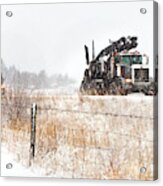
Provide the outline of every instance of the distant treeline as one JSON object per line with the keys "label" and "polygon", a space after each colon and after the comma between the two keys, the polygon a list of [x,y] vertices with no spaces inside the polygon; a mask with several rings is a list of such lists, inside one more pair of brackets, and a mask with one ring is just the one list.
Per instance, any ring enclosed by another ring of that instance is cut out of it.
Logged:
{"label": "distant treeline", "polygon": [[45,70],[42,70],[38,73],[34,73],[26,71],[19,71],[14,65],[9,67],[8,68],[2,60],[1,61],[1,76],[5,83],[6,84],[9,86],[13,88],[17,88],[22,87],[20,88],[35,89],[53,88],[60,87],[65,87],[75,83],[75,80],[69,77],[68,75],[64,74],[55,74],[51,76],[49,76],[47,75]]}

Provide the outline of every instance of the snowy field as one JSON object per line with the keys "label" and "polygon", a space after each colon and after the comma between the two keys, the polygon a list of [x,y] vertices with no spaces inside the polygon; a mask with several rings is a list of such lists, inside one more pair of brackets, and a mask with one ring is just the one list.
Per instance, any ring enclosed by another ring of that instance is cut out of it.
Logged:
{"label": "snowy field", "polygon": [[[11,176],[15,177],[16,175],[16,177],[23,176],[27,177],[34,176],[39,176],[39,173],[38,175],[30,170],[30,169],[22,165],[14,159],[14,156],[12,152],[10,152],[7,150],[5,145],[3,144],[1,147],[1,175],[4,176]],[[12,167],[10,168],[5,167],[9,164],[12,164]]]}
{"label": "snowy field", "polygon": [[[3,145],[2,152],[2,176],[49,176],[63,178],[79,178],[102,179],[126,179],[145,180],[154,178],[153,168],[154,166],[153,153],[153,137],[154,118],[158,116],[154,115],[153,104],[154,98],[151,96],[146,96],[139,94],[133,94],[126,96],[86,96],[76,95],[36,96],[29,98],[26,106],[22,107],[21,111],[26,114],[17,120],[6,121],[2,126],[2,141]],[[29,154],[30,140],[30,106],[33,102],[37,103],[38,109],[36,121],[36,152],[35,157],[30,166],[29,165],[30,158]],[[6,169],[6,163],[13,163],[12,169]],[[140,173],[141,167],[145,167],[145,173]],[[15,112],[16,108],[11,111]],[[10,104],[11,107],[11,99]]]}

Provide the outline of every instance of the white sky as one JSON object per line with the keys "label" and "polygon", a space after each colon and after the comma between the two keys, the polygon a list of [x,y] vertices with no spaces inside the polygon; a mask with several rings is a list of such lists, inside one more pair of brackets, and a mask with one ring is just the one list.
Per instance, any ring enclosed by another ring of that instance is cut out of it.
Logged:
{"label": "white sky", "polygon": [[[72,77],[76,78],[78,82],[82,81],[84,70],[86,66],[84,48],[84,44],[88,45],[90,50],[90,58],[91,56],[91,42],[93,38],[95,41],[95,49],[96,55],[109,44],[109,39],[116,40],[123,36],[138,36],[138,44],[137,50],[148,55],[150,60],[150,65],[152,68],[153,60],[153,1],[139,1],[137,2],[129,2],[87,3],[59,4],[15,5],[3,5],[1,8],[1,56],[6,64],[9,66],[14,64],[19,70],[26,71],[38,72],[43,69],[50,75],[57,73],[67,74]],[[147,8],[147,14],[140,14],[140,8]],[[8,18],[5,12],[9,10],[13,12],[13,16]],[[152,77],[152,69],[150,74]]]}

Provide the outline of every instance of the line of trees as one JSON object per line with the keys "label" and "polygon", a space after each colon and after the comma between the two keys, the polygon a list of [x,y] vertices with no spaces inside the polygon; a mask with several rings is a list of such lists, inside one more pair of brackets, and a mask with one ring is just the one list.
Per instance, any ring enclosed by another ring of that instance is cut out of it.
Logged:
{"label": "line of trees", "polygon": [[43,89],[48,88],[65,87],[75,83],[75,80],[69,77],[68,75],[64,74],[55,74],[51,76],[49,76],[47,75],[45,70],[41,70],[39,73],[35,73],[26,71],[19,71],[14,65],[9,67],[7,67],[3,61],[2,59],[1,61],[1,75],[3,78],[5,83],[11,87],[16,88],[14,87],[19,88],[19,87],[29,89]]}

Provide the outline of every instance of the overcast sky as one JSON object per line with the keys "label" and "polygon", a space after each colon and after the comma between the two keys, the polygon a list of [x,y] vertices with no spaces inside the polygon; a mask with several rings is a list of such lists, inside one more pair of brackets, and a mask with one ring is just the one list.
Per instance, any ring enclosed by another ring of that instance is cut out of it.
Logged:
{"label": "overcast sky", "polygon": [[[76,79],[79,83],[82,79],[84,70],[86,66],[84,48],[84,44],[88,45],[91,53],[91,42],[93,38],[95,41],[95,51],[96,55],[109,44],[109,39],[116,40],[123,36],[138,36],[138,44],[137,50],[148,55],[150,60],[150,66],[152,66],[153,60],[153,25],[152,21],[153,17],[152,10],[153,12],[152,1],[139,1],[137,2],[130,2],[86,3],[57,4],[29,5],[3,5],[1,9],[1,36],[2,40],[1,45],[1,56],[6,64],[10,66],[14,64],[19,70],[25,71],[38,72],[43,69],[50,75],[57,73],[67,74]],[[140,8],[147,8],[147,14],[140,14]],[[6,11],[13,11],[13,17],[6,17]]]}

